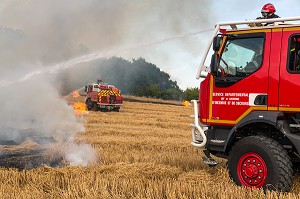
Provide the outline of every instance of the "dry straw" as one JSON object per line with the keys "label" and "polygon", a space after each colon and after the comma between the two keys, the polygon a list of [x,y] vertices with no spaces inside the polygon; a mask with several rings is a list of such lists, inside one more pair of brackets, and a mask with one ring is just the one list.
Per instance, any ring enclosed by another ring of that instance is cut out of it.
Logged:
{"label": "dry straw", "polygon": [[237,186],[229,179],[224,160],[218,159],[221,163],[216,168],[210,168],[201,162],[199,158],[203,155],[200,150],[190,145],[191,136],[189,124],[193,120],[187,116],[192,115],[192,107],[133,102],[124,102],[120,112],[90,112],[84,116],[86,120],[85,124],[86,132],[77,136],[76,140],[91,143],[96,150],[99,157],[99,162],[91,167],[66,167],[58,168],[42,167],[30,170],[0,169],[0,198],[123,198],[196,198],[271,198],[300,198],[299,176],[294,178],[294,185],[290,193],[263,192],[262,190],[252,190]]}

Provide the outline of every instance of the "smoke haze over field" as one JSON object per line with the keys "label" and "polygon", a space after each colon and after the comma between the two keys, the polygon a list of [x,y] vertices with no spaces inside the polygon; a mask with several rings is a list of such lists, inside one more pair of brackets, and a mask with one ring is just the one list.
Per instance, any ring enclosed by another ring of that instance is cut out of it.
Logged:
{"label": "smoke haze over field", "polygon": [[[208,0],[183,2],[179,0],[154,1],[150,0],[139,1],[129,0],[106,1],[102,0],[68,0],[64,1],[56,0],[47,1],[33,0],[22,1],[18,0],[2,0],[0,4],[0,70],[0,102],[2,107],[0,114],[0,135],[2,140],[12,140],[19,143],[25,140],[35,138],[52,137],[56,142],[61,143],[66,140],[72,141],[76,133],[84,131],[83,125],[74,115],[72,108],[65,101],[61,99],[56,88],[61,82],[55,82],[53,73],[49,76],[49,72],[59,72],[59,67],[70,66],[69,61],[88,54],[97,52],[96,56],[100,57],[108,52],[112,55],[123,56],[128,59],[142,57],[150,59],[154,56],[157,62],[163,62],[173,59],[167,48],[147,48],[154,41],[199,30],[199,20],[204,27],[208,19],[204,14],[209,8]],[[87,165],[86,163],[94,160],[96,156],[89,145],[79,144],[67,149],[64,157],[73,165]],[[188,51],[194,44],[190,41],[182,43],[180,41],[172,44],[174,48],[180,48],[184,51]],[[141,54],[139,49],[133,47],[142,45],[144,50]],[[177,66],[169,65],[165,68],[170,67],[169,73]],[[86,154],[94,154],[86,160]],[[115,49],[131,49],[121,51]]]}
{"label": "smoke haze over field", "polygon": [[0,125],[1,139],[14,140],[18,142],[23,141],[18,139],[22,138],[22,133],[28,133],[34,135],[36,134],[43,137],[52,137],[59,142],[70,139],[72,137],[78,132],[84,131],[83,125],[78,122],[73,112],[73,107],[68,105],[67,102],[59,97],[58,93],[43,76],[36,78],[36,77],[24,82],[15,84],[8,87],[1,88],[1,92],[6,94],[7,98],[3,97],[0,100],[1,105],[0,120],[1,121]]}
{"label": "smoke haze over field", "polygon": [[[31,140],[45,146],[43,148],[51,147],[50,143],[56,143],[57,148],[61,148],[62,151],[52,155],[64,158],[70,165],[79,165],[86,166],[91,162],[97,161],[97,156],[94,150],[89,144],[81,143],[75,143],[74,138],[76,134],[85,130],[79,118],[75,117],[72,106],[68,105],[66,101],[59,96],[57,91],[46,77],[42,75],[42,76],[32,78],[26,81],[13,84],[6,87],[0,87],[0,93],[5,93],[6,97],[2,96],[0,99],[1,106],[0,119],[0,143],[3,144],[11,143],[16,144],[20,144],[26,141]],[[0,153],[0,160],[1,158],[1,151]]]}
{"label": "smoke haze over field", "polygon": [[[0,3],[0,23],[6,30],[14,32],[8,37],[6,33],[0,35],[0,40],[6,40],[5,44],[0,45],[1,52],[7,52],[0,55],[2,61],[1,68],[9,67],[8,72],[14,72],[22,67],[22,70],[31,69],[33,65],[44,66],[62,62],[75,57],[89,53],[96,52],[106,52],[113,49],[133,47],[142,43],[146,43],[150,41],[155,41],[189,32],[193,32],[210,28],[209,18],[207,15],[210,9],[210,4],[208,0],[197,1],[193,0],[188,1],[172,0],[157,1],[147,0],[140,1],[128,0],[107,1],[91,0],[84,1],[78,0],[61,1],[57,0],[49,1],[29,0],[25,1],[13,0],[7,1]],[[169,42],[168,46],[160,45],[150,48],[146,46],[141,49],[134,49],[124,52],[116,52],[116,54],[129,59],[133,58],[144,57],[148,61],[160,66],[173,77],[176,76],[177,65],[172,62],[174,58],[188,53],[190,57],[195,56],[195,50],[190,49],[200,49],[196,47],[195,42],[202,42],[195,39],[184,38],[177,41]],[[181,49],[181,53],[175,55],[171,53],[169,45],[173,48]]]}

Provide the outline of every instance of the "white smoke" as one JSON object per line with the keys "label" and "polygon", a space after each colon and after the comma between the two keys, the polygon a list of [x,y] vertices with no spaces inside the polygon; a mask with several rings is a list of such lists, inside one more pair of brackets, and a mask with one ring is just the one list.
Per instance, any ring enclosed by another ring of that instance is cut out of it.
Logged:
{"label": "white smoke", "polygon": [[1,97],[0,98],[1,109],[0,116],[0,125],[1,139],[5,138],[14,140],[18,133],[27,133],[40,136],[51,137],[58,141],[62,141],[74,136],[78,132],[84,131],[83,125],[78,122],[73,112],[73,108],[67,104],[67,102],[60,97],[55,89],[51,85],[49,81],[43,75],[20,83],[16,83],[9,86],[0,88]]}
{"label": "white smoke", "polygon": [[67,101],[63,99],[52,85],[53,84],[50,78],[44,75],[39,75],[22,82],[18,82],[6,86],[0,87],[0,102],[1,106],[0,117],[0,142],[6,143],[11,142],[16,144],[20,144],[28,140],[31,140],[44,146],[43,148],[51,147],[51,143],[55,143],[56,147],[62,150],[57,155],[63,158],[71,165],[87,166],[90,162],[94,162],[98,159],[96,153],[91,144],[75,143],[74,139],[77,133],[84,132],[85,129],[81,121],[81,118],[75,116],[72,105],[68,105]]}
{"label": "white smoke", "polygon": [[71,143],[67,143],[67,146],[64,152],[65,153],[64,156],[67,162],[72,166],[82,166],[87,167],[88,165],[97,161],[97,155],[95,151],[91,145],[86,143],[79,143],[69,142]]}

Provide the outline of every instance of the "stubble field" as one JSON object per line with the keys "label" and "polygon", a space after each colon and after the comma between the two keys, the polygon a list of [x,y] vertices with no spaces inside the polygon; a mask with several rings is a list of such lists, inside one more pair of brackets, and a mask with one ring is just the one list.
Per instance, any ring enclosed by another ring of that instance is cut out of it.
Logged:
{"label": "stubble field", "polygon": [[263,192],[262,190],[252,190],[237,186],[230,180],[226,169],[225,160],[219,159],[220,164],[214,168],[210,168],[201,162],[202,151],[190,145],[191,135],[191,128],[187,125],[193,121],[189,116],[193,112],[192,107],[187,107],[175,105],[134,102],[124,102],[120,112],[90,112],[84,116],[86,131],[76,137],[77,141],[91,143],[97,152],[99,161],[86,168],[82,167],[73,167],[51,168],[46,166],[28,170],[21,170],[4,168],[0,169],[0,198],[300,198],[300,190],[299,177],[294,177],[294,185],[290,193]]}

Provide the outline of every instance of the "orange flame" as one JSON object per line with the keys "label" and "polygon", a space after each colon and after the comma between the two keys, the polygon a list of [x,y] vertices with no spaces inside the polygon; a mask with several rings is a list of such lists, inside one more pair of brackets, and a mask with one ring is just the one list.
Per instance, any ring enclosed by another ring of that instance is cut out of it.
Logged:
{"label": "orange flame", "polygon": [[86,108],[87,108],[85,103],[78,102],[73,104],[74,109],[74,113],[78,116],[80,116],[87,113]]}
{"label": "orange flame", "polygon": [[75,98],[76,98],[80,96],[79,92],[76,90],[75,91],[74,90],[72,94],[74,99]]}
{"label": "orange flame", "polygon": [[189,101],[182,101],[182,105],[184,105],[186,107],[190,106],[189,105]]}

